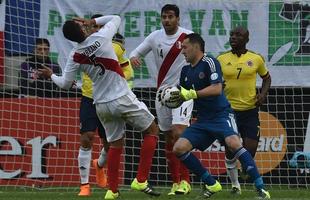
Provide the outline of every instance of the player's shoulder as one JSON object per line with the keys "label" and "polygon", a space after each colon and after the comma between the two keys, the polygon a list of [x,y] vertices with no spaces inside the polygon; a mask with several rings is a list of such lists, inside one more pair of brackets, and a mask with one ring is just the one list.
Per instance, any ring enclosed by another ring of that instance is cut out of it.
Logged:
{"label": "player's shoulder", "polygon": [[264,63],[265,61],[264,57],[260,54],[251,50],[248,50],[247,52],[248,56],[251,56],[253,58],[259,59],[263,61]]}
{"label": "player's shoulder", "polygon": [[166,34],[165,33],[164,29],[158,29],[160,30],[156,30],[150,33],[147,37],[150,38],[154,38],[154,39],[159,36]]}
{"label": "player's shoulder", "polygon": [[213,62],[218,62],[218,60],[212,56],[213,55],[207,54],[205,53],[203,57],[202,56],[202,61],[207,63],[210,64],[215,63]]}
{"label": "player's shoulder", "polygon": [[217,58],[218,59],[220,59],[227,56],[231,54],[231,50],[229,50],[224,52],[223,52],[218,55]]}
{"label": "player's shoulder", "polygon": [[180,32],[183,33],[189,34],[194,33],[193,31],[179,26]]}
{"label": "player's shoulder", "polygon": [[212,72],[216,71],[216,66],[220,66],[219,61],[211,55],[205,54],[204,55],[201,60],[202,60],[203,66],[210,68]]}
{"label": "player's shoulder", "polygon": [[122,43],[116,41],[112,41],[113,48],[118,51],[123,51],[121,52],[125,51],[125,49],[123,45],[124,44],[120,44]]}

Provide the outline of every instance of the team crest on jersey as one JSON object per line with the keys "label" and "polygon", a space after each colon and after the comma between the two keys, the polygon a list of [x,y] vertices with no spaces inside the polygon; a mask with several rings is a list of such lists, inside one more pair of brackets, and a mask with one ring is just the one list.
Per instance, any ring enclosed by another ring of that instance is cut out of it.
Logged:
{"label": "team crest on jersey", "polygon": [[247,60],[247,65],[248,67],[252,67],[253,65],[253,63],[250,59],[248,62]]}
{"label": "team crest on jersey", "polygon": [[188,79],[186,76],[184,80],[186,82]]}
{"label": "team crest on jersey", "polygon": [[177,41],[176,44],[176,48],[178,49],[182,49],[182,42],[181,41]]}
{"label": "team crest on jersey", "polygon": [[199,79],[203,79],[205,77],[205,73],[204,72],[200,72],[199,75]]}

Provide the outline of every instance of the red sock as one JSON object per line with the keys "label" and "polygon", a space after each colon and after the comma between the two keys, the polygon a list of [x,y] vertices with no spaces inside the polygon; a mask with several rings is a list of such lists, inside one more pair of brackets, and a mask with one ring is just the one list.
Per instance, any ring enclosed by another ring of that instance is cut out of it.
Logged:
{"label": "red sock", "polygon": [[173,183],[179,183],[180,181],[180,166],[181,162],[180,161],[172,151],[173,149],[173,144],[169,143],[166,143],[165,147],[165,151],[167,160],[168,167]]}
{"label": "red sock", "polygon": [[190,182],[190,176],[188,168],[180,161],[180,168],[181,180],[186,180],[189,184]]}
{"label": "red sock", "polygon": [[137,177],[136,177],[139,183],[144,182],[147,180],[152,163],[153,156],[156,148],[158,137],[156,136],[147,134],[147,135],[144,136],[144,138],[140,151],[140,160],[138,168]]}
{"label": "red sock", "polygon": [[118,186],[119,182],[118,177],[119,179],[119,174],[120,160],[123,148],[115,147],[110,147],[108,154],[107,160],[108,160],[107,164],[107,168],[108,184],[110,190],[115,193],[118,191]]}

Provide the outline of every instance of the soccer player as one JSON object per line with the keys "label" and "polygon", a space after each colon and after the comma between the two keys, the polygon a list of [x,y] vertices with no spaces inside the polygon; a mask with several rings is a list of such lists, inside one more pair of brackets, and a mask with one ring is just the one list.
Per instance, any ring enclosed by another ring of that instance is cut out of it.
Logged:
{"label": "soccer player", "polygon": [[[55,75],[49,68],[45,67],[40,71],[41,75],[51,79],[60,87],[66,89],[70,88],[77,72],[80,70],[84,72],[89,76],[93,83],[93,97],[97,115],[99,119],[106,131],[106,135],[109,146],[107,161],[108,190],[105,195],[105,199],[115,199],[119,197],[118,187],[119,183],[118,177],[121,157],[124,141],[124,129],[125,123],[129,123],[130,125],[144,133],[144,139],[141,147],[140,156],[140,160],[137,175],[131,185],[132,189],[141,191],[147,194],[155,196],[160,195],[150,187],[147,180],[158,138],[159,131],[153,116],[147,108],[145,104],[139,101],[128,86],[112,46],[112,38],[115,34],[120,24],[121,20],[119,16],[113,15],[109,15],[89,20],[87,19],[78,18],[66,21],[63,27],[63,34],[68,40],[79,43],[73,49],[70,54],[62,76]],[[90,27],[97,24],[104,26],[98,31],[93,34]]]}
{"label": "soccer player", "polygon": [[[99,158],[92,161],[93,166],[96,170],[96,179],[98,186],[104,188],[107,184],[106,172],[104,167],[106,163],[106,155],[108,151],[109,146],[106,137],[105,130],[100,121],[96,113],[96,109],[92,99],[93,93],[92,82],[85,72],[82,76],[82,95],[80,107],[80,121],[81,145],[79,151],[78,159],[81,185],[80,190],[78,196],[91,196],[91,191],[89,181],[89,176],[91,156],[91,150],[97,127],[98,129],[98,134],[102,141],[104,147],[101,150]],[[133,71],[129,59],[125,57],[124,40],[123,36],[117,32],[113,38],[112,44],[125,77],[125,78],[132,87],[132,83]],[[90,28],[92,33],[96,32],[103,26],[99,25],[94,25]],[[91,19],[97,18],[103,16],[99,14],[91,16]]]}
{"label": "soccer player", "polygon": [[208,198],[212,195],[222,190],[220,183],[213,178],[198,159],[190,151],[195,148],[203,151],[207,148],[217,139],[225,143],[227,147],[233,154],[235,159],[239,159],[242,164],[254,182],[260,198],[269,199],[270,195],[264,188],[264,184],[262,178],[259,173],[255,163],[251,155],[242,145],[239,137],[237,133],[237,128],[231,108],[229,103],[222,91],[222,76],[219,62],[214,58],[204,55],[204,49],[205,43],[199,34],[194,33],[186,36],[182,46],[183,48],[182,53],[184,54],[186,61],[190,63],[182,68],[180,79],[180,91],[175,93],[175,98],[180,97],[184,102],[194,98],[194,106],[197,110],[197,121],[188,127],[174,145],[173,151],[191,171],[201,178],[205,185],[204,197]]}
{"label": "soccer player", "polygon": [[[181,53],[181,44],[184,38],[188,34],[193,32],[179,26],[180,17],[179,16],[180,11],[176,5],[170,4],[166,4],[161,11],[161,20],[163,27],[162,29],[152,32],[136,49],[131,52],[130,56],[131,64],[136,67],[141,65],[140,57],[144,56],[152,50],[155,60],[156,65],[153,71],[158,71],[157,84],[157,97],[162,89],[168,86],[173,86],[177,84],[182,66],[186,64],[184,57]],[[184,102],[178,109],[170,109],[162,105],[157,98],[155,104],[156,111],[159,127],[165,136],[165,148],[168,167],[173,183],[171,190],[167,195],[183,194],[187,194],[191,191],[189,171],[172,152],[173,146],[175,142],[189,124],[193,106],[193,102],[191,101]]]}
{"label": "soccer player", "polygon": [[[226,52],[218,56],[219,63],[220,62],[225,82],[224,92],[235,113],[238,130],[242,138],[244,148],[248,150],[254,159],[255,156],[260,136],[259,126],[260,126],[258,111],[259,106],[262,105],[265,100],[271,84],[271,77],[266,67],[265,62],[262,56],[250,50],[246,49],[246,45],[249,40],[249,33],[247,29],[240,26],[232,30],[230,34],[230,39],[231,51]],[[232,194],[241,194],[240,185],[238,179],[237,160],[232,160],[231,154],[230,156],[228,151],[226,154],[226,164],[227,172],[232,182]],[[263,79],[261,92],[256,93],[256,77],[257,73]],[[241,171],[244,173],[245,169]]]}

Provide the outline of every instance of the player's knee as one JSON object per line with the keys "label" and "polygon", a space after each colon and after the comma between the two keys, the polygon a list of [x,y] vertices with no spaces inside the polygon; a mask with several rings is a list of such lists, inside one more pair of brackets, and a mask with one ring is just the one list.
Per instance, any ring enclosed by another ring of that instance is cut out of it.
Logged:
{"label": "player's knee", "polygon": [[171,131],[173,135],[177,138],[179,138],[182,134],[187,126],[179,124],[175,124],[173,125],[172,126]]}
{"label": "player's knee", "polygon": [[178,145],[174,145],[173,149],[173,153],[178,156],[183,154],[185,152],[182,147]]}
{"label": "player's knee", "polygon": [[173,149],[173,153],[178,156],[182,155],[187,152],[191,150],[191,146],[187,140],[183,138],[181,138],[174,144]]}
{"label": "player's knee", "polygon": [[124,137],[115,141],[113,141],[109,143],[109,147],[119,148],[124,146]]}
{"label": "player's knee", "polygon": [[165,141],[167,145],[168,144],[174,145],[177,139],[175,137],[172,131],[164,131],[163,133],[165,137]]}
{"label": "player's knee", "polygon": [[230,136],[225,138],[225,142],[227,147],[228,147],[230,151],[234,152],[238,150],[238,149],[242,147],[242,145],[240,139],[237,135],[232,135]]}
{"label": "player's knee", "polygon": [[156,136],[159,135],[159,129],[156,123],[155,122],[154,120],[149,127],[144,131],[143,130],[143,134],[156,135]]}
{"label": "player's knee", "polygon": [[92,147],[92,143],[94,138],[95,132],[85,132],[81,134],[80,143],[83,148],[91,149],[90,148]]}

